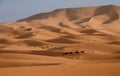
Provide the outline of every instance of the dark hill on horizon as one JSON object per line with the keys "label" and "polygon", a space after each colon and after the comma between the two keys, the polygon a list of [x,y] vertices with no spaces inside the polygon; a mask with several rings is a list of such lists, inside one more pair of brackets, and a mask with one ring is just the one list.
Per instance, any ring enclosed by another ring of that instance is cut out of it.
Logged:
{"label": "dark hill on horizon", "polygon": [[24,19],[18,20],[19,21],[27,21],[29,22],[33,20],[38,20],[52,18],[62,19],[66,19],[71,21],[72,20],[81,20],[79,19],[83,20],[83,22],[91,19],[92,17],[104,15],[107,16],[108,20],[103,23],[108,23],[112,21],[114,21],[118,19],[119,19],[120,13],[120,6],[112,5],[105,5],[103,6],[98,6],[86,7],[74,8],[70,8],[58,9],[51,12],[42,13],[34,15]]}

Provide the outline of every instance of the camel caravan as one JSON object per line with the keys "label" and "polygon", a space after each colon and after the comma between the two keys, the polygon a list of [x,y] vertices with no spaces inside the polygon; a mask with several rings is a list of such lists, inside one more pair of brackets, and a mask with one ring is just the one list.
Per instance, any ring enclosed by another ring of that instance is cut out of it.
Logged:
{"label": "camel caravan", "polygon": [[74,52],[64,52],[63,51],[62,56],[71,55],[80,55],[86,52],[82,51],[76,51]]}

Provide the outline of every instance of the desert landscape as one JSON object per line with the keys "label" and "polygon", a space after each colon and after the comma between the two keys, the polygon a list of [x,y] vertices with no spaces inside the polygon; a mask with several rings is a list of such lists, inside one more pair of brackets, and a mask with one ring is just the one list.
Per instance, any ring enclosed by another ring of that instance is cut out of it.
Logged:
{"label": "desert landscape", "polygon": [[120,76],[120,6],[114,5],[105,5],[103,6],[94,6],[75,8],[69,8],[59,9],[49,12],[42,13],[31,16],[27,18],[21,19],[15,22],[1,22],[0,25],[0,76]]}

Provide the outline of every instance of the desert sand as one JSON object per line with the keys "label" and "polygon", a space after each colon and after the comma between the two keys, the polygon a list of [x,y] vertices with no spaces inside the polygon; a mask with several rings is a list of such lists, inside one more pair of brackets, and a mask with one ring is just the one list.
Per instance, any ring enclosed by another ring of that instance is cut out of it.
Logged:
{"label": "desert sand", "polygon": [[6,22],[0,23],[0,76],[120,76],[120,6],[112,5],[106,5],[102,6],[83,7],[77,8],[70,8],[58,9],[51,12],[42,13],[23,19],[21,19],[15,22]]}

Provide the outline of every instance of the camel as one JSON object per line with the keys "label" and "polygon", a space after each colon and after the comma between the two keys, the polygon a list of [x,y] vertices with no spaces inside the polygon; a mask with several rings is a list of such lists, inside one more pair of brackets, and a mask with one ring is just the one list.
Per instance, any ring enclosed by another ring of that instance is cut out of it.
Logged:
{"label": "camel", "polygon": [[62,56],[70,54],[68,52],[64,52],[63,54],[62,52]]}
{"label": "camel", "polygon": [[77,51],[73,53],[77,54],[81,54]]}
{"label": "camel", "polygon": [[75,54],[73,52],[69,52],[70,56],[71,55]]}
{"label": "camel", "polygon": [[62,53],[62,56],[67,55],[72,55],[79,54],[77,55],[82,54],[85,52],[83,51],[79,51],[81,52],[77,51],[75,52],[66,52]]}
{"label": "camel", "polygon": [[75,53],[71,52],[65,52],[61,54],[63,55],[61,56],[68,55],[73,55]]}
{"label": "camel", "polygon": [[84,51],[79,51],[82,53],[84,53]]}

